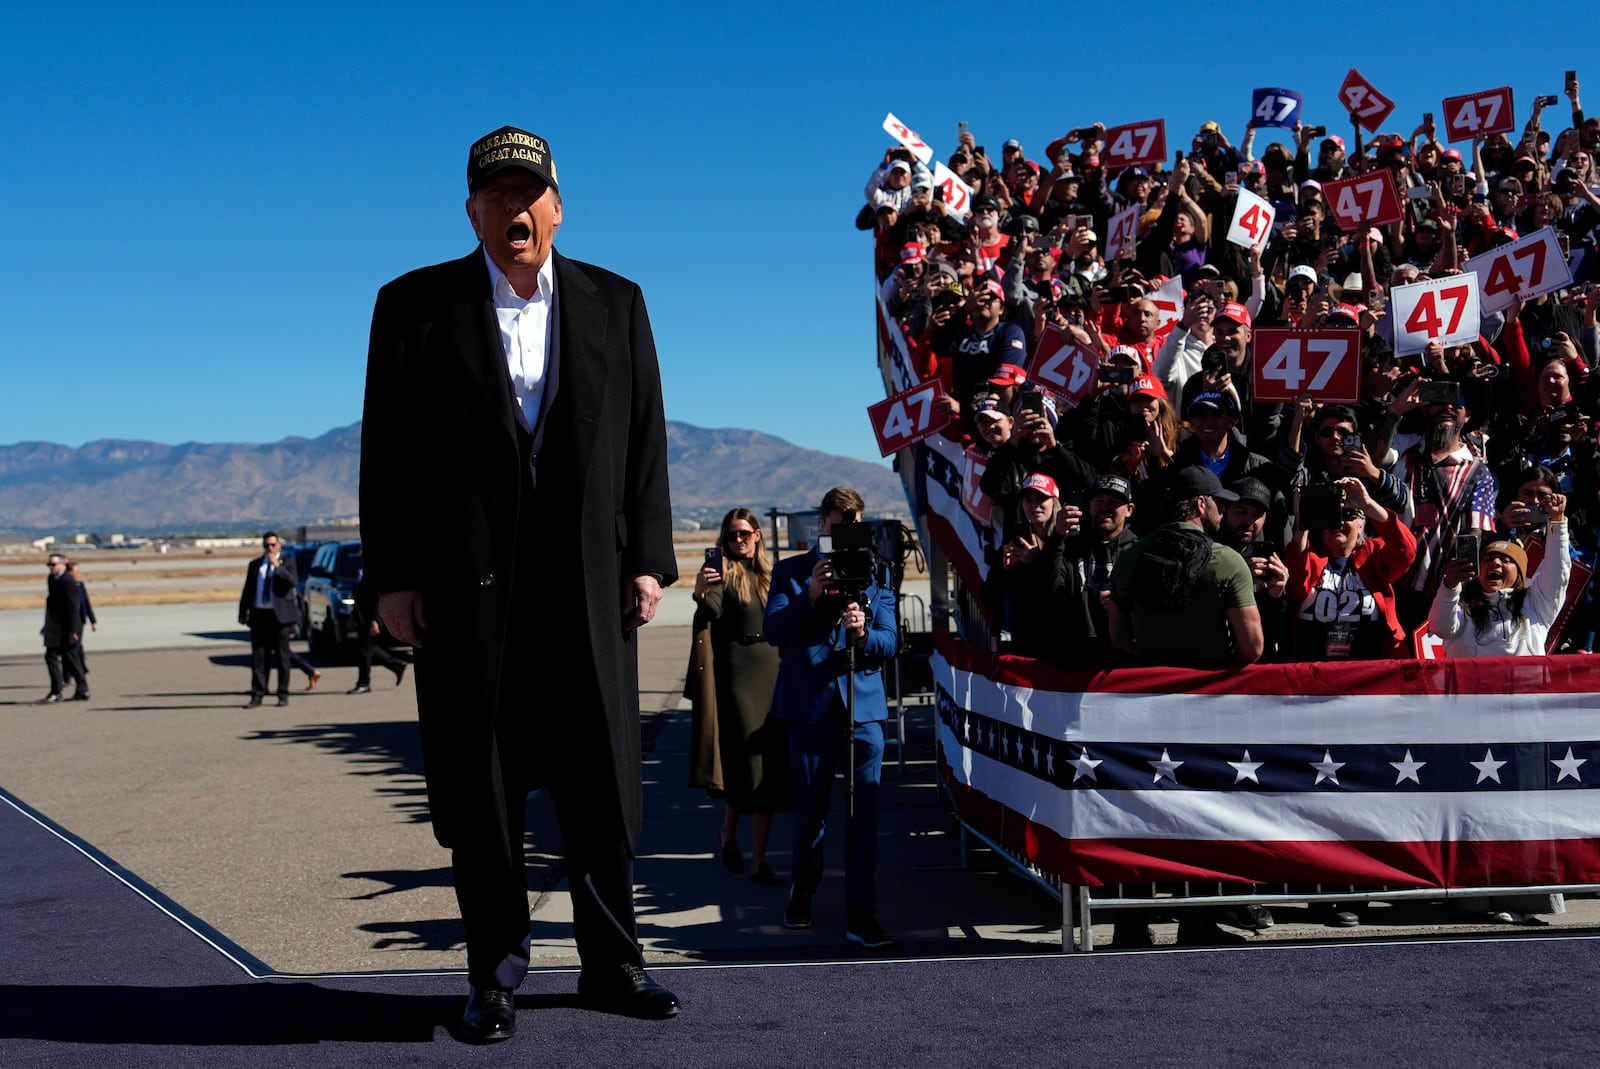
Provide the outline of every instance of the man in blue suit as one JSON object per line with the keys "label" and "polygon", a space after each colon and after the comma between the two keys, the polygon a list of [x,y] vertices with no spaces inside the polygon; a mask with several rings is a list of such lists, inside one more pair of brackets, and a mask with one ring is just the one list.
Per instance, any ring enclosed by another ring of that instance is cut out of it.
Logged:
{"label": "man in blue suit", "polygon": [[[781,561],[773,571],[764,624],[765,638],[782,651],[772,715],[788,722],[794,802],[793,883],[783,919],[788,928],[807,928],[812,924],[811,902],[824,871],[824,832],[833,779],[844,748],[850,671],[845,648],[854,646],[854,802],[846,833],[846,870],[847,938],[870,949],[893,942],[877,922],[875,880],[878,791],[884,747],[883,722],[889,717],[881,668],[898,650],[894,593],[871,580],[859,598],[848,600],[829,589],[837,586],[830,561],[815,548],[811,553]],[[838,524],[861,521],[865,502],[855,490],[837,486],[822,497],[818,526],[819,543]]]}

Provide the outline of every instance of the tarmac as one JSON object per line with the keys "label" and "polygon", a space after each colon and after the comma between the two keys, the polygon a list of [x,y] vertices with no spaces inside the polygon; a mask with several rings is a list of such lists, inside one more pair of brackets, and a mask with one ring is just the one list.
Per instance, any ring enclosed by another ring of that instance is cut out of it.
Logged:
{"label": "tarmac", "polygon": [[[315,690],[296,672],[289,706],[246,709],[249,637],[231,621],[231,605],[108,607],[87,646],[93,697],[87,701],[37,706],[46,689],[36,610],[0,613],[0,786],[69,834],[97,849],[196,922],[273,974],[294,976],[464,970],[464,952],[445,852],[431,838],[420,766],[412,684],[377,668],[372,694],[352,695],[355,665],[325,665]],[[912,706],[902,755],[890,746],[880,807],[880,919],[897,943],[887,951],[865,952],[845,941],[841,843],[833,840],[812,930],[792,931],[781,925],[786,891],[728,873],[716,856],[721,803],[687,787],[689,711],[681,696],[693,609],[686,590],[673,589],[639,642],[646,819],[636,869],[639,934],[649,962],[781,963],[864,958],[1058,953],[1062,946],[1062,905],[961,830],[936,788],[931,705]],[[1534,930],[1493,925],[1443,904],[1409,902],[1368,906],[1358,929],[1330,929],[1305,905],[1272,906],[1277,925],[1245,936],[1251,943],[1528,935]],[[558,839],[548,799],[530,796],[529,885],[536,966],[576,967]],[[1545,932],[1600,931],[1600,899],[1569,895],[1567,913],[1547,917]],[[789,872],[789,818],[778,816],[768,861],[782,874]],[[1096,947],[1110,947],[1112,913],[1103,911],[1094,926]],[[1176,924],[1156,923],[1157,951],[1171,946]],[[842,827],[842,791],[836,791],[832,824]],[[561,702],[560,682],[551,680],[549,701]]]}

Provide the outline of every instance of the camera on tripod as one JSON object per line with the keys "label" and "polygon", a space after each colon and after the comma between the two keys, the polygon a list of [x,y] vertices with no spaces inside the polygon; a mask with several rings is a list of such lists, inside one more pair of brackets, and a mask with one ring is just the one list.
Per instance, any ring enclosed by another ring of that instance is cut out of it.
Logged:
{"label": "camera on tripod", "polygon": [[852,601],[859,601],[873,582],[874,557],[872,525],[864,522],[844,521],[832,524],[828,534],[820,537],[817,545],[830,566],[831,576],[825,582],[823,593],[825,599],[836,599],[840,607]]}

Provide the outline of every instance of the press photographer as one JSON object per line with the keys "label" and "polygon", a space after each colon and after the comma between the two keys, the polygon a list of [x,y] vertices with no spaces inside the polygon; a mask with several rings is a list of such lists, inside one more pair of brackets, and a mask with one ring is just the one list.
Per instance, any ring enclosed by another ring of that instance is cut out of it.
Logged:
{"label": "press photographer", "polygon": [[883,753],[883,722],[889,717],[881,669],[899,649],[894,591],[879,581],[861,496],[851,488],[837,486],[825,493],[819,508],[817,548],[781,562],[774,568],[764,623],[766,640],[780,649],[781,661],[771,715],[788,723],[794,797],[793,832],[793,882],[783,918],[787,928],[809,928],[812,923],[811,903],[824,872],[825,819],[843,739],[850,739],[852,798],[846,831],[845,894],[848,913],[847,938],[871,949],[892,943],[876,919],[875,877],[878,793]]}

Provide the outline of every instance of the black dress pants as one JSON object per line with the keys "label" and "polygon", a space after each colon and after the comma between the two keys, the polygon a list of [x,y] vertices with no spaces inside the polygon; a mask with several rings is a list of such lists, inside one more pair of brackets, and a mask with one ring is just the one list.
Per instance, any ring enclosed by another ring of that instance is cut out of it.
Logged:
{"label": "black dress pants", "polygon": [[290,642],[296,625],[280,623],[274,611],[252,608],[249,614],[252,654],[252,674],[251,697],[259,700],[267,691],[272,657],[275,652],[278,672],[278,696],[286,700],[289,689],[289,677],[292,661]]}

